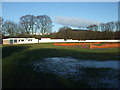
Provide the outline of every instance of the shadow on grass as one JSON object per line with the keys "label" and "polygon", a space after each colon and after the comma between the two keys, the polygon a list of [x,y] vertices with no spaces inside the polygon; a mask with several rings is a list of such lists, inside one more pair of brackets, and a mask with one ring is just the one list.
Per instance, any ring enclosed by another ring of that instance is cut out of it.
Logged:
{"label": "shadow on grass", "polygon": [[[105,73],[112,69],[107,68],[109,69],[101,68],[102,69],[96,68],[83,68],[82,71],[85,72],[82,76],[79,76],[83,78],[80,80],[74,80],[74,78],[65,78],[61,76],[56,75],[52,73],[41,72],[37,72],[33,70],[32,66],[28,65],[19,65],[21,64],[17,65],[15,69],[11,73],[7,73],[5,76],[3,73],[3,89],[6,88],[91,88],[95,87],[95,88],[99,87],[101,88],[110,87],[103,84],[105,83],[101,84],[98,81],[97,83],[97,79],[104,78],[109,77],[107,76],[112,77],[110,76],[116,74],[114,73],[115,74],[112,73],[109,74]],[[92,85],[87,82],[95,83],[93,84]]]}
{"label": "shadow on grass", "polygon": [[11,55],[19,52],[28,48],[30,47],[28,46],[26,46],[22,45],[24,46],[20,45],[14,46],[15,45],[11,46],[6,46],[2,47],[2,58],[5,58],[11,56]]}
{"label": "shadow on grass", "polygon": [[[43,60],[42,58],[53,57],[71,57],[76,58],[82,60],[112,60],[116,59],[113,57],[117,54],[113,53],[97,53],[93,52],[91,53],[72,50],[63,49],[47,48],[40,48],[42,49],[37,49],[27,50],[21,54],[25,55],[24,56],[22,59],[20,56],[16,56],[16,57],[13,63],[15,64],[10,64],[4,65],[8,62],[5,62],[3,65],[3,88],[48,88],[52,87],[50,88],[69,87],[82,87],[80,88],[87,87],[91,87],[85,82],[88,82],[84,80],[78,81],[74,81],[69,79],[69,80],[62,77],[57,76],[54,74],[47,73],[41,72],[35,72],[32,67],[31,65],[27,65],[28,62],[31,62]],[[3,50],[3,56],[4,58],[9,56],[13,54],[21,51],[30,47],[20,46],[10,46],[8,47],[4,47]],[[24,65],[20,65],[23,63],[24,63]],[[88,72],[87,69],[86,71]],[[95,71],[94,69],[93,72]],[[92,74],[91,76],[93,76]],[[19,64],[16,64],[17,63]],[[9,66],[10,65],[12,66]]]}
{"label": "shadow on grass", "polygon": [[7,76],[3,74],[3,89],[8,88],[72,88],[81,87],[81,88],[92,87],[86,83],[87,82],[81,81],[75,81],[69,78],[69,79],[64,78],[51,73],[39,72],[37,72],[33,70],[32,69],[30,66],[20,66],[18,65],[13,73],[12,71],[10,75],[10,72],[7,77],[4,76]]}
{"label": "shadow on grass", "polygon": [[25,60],[30,60],[28,61],[35,60],[39,60],[41,58],[56,57],[70,57],[82,60],[104,60],[102,61],[107,60],[117,60],[117,56],[116,58],[117,53],[103,53],[89,52],[84,52],[72,50],[60,49],[55,49],[46,48],[42,49],[38,49],[29,51],[25,53],[25,58],[26,56]]}

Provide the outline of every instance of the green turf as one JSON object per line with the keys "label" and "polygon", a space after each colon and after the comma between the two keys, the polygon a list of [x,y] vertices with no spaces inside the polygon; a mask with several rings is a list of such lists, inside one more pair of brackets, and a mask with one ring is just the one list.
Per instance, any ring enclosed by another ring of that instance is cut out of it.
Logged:
{"label": "green turf", "polygon": [[[3,57],[2,61],[3,71],[2,70],[3,78],[3,88],[32,88],[49,87],[49,88],[56,87],[93,87],[83,82],[85,81],[83,81],[77,82],[69,79],[69,80],[59,76],[57,76],[53,74],[41,72],[42,73],[36,72],[32,69],[32,66],[28,64],[24,65],[24,63],[29,63],[33,61],[42,60],[42,58],[53,57],[71,57],[76,58],[82,60],[118,60],[118,48],[106,49],[83,49],[75,48],[60,46],[54,46],[53,43],[38,43],[40,44],[36,44],[18,45],[3,45],[2,48],[2,53]],[[84,83],[80,83],[81,82],[82,82]]]}

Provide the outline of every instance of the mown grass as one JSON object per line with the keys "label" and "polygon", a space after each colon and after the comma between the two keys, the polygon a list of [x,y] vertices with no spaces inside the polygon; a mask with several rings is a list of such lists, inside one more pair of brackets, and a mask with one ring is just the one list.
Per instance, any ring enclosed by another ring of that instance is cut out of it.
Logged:
{"label": "mown grass", "polygon": [[54,46],[53,43],[41,43],[39,44],[18,45],[6,45],[2,46],[2,57],[3,55],[2,63],[3,87],[4,88],[43,88],[59,88],[78,87],[93,87],[89,85],[83,80],[78,82],[73,80],[64,78],[51,73],[38,72],[34,71],[32,66],[29,64],[28,63],[39,60],[39,61],[43,59],[41,58],[54,57],[70,57],[77,58],[81,60],[118,60],[118,48],[106,49],[83,49],[66,47],[58,46]]}

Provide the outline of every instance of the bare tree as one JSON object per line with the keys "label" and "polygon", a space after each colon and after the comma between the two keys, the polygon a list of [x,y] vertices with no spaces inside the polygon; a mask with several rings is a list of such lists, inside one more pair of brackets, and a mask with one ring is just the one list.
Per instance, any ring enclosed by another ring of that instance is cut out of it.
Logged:
{"label": "bare tree", "polygon": [[101,31],[105,31],[105,23],[101,23],[99,26]]}
{"label": "bare tree", "polygon": [[115,31],[115,23],[113,22],[109,22],[110,27],[109,30],[110,31]]}
{"label": "bare tree", "polygon": [[92,25],[93,31],[98,31],[98,25]]}
{"label": "bare tree", "polygon": [[120,31],[120,22],[115,22],[115,29],[116,31]]}
{"label": "bare tree", "polygon": [[15,36],[16,35],[18,31],[17,32],[18,28],[17,30],[17,24],[11,21],[5,21],[3,25],[2,26],[2,30],[4,34],[7,34],[11,36]]}
{"label": "bare tree", "polygon": [[36,16],[35,23],[36,28],[35,29],[35,35],[36,33],[36,32],[41,33],[42,26],[41,22],[42,18],[42,16],[38,15],[40,16]]}
{"label": "bare tree", "polygon": [[32,15],[24,15],[26,16],[22,16],[20,19],[20,22],[22,26],[25,30],[25,31],[28,35],[32,34],[33,36],[34,32],[36,35],[37,32],[42,33],[42,34],[51,32],[52,28],[52,22],[49,16],[45,15],[34,16]]}
{"label": "bare tree", "polygon": [[49,16],[45,15],[39,15],[41,16],[37,16],[37,26],[39,30],[42,34],[46,33],[50,33],[52,30],[52,22]]}
{"label": "bare tree", "polygon": [[91,25],[86,28],[93,31],[98,31],[98,25],[94,24],[95,25]]}
{"label": "bare tree", "polygon": [[35,24],[34,20],[34,16],[32,15],[24,15],[26,16],[22,16],[20,19],[20,22],[23,28],[25,29],[26,33],[30,35],[32,33],[33,36],[34,30],[34,22]]}

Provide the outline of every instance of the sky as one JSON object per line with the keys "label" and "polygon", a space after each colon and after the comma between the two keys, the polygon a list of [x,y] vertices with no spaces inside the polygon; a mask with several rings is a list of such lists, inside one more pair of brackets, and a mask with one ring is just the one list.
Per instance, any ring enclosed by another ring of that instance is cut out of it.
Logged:
{"label": "sky", "polygon": [[54,27],[53,26],[53,31],[57,31],[60,27],[64,26],[68,26],[72,28],[84,28],[92,24],[97,24],[104,23],[112,21],[117,21],[118,19],[118,2],[2,2],[2,16],[4,19],[5,20],[10,20],[15,22],[18,23],[21,16],[28,15],[28,14],[36,16],[41,15],[48,15],[51,19],[53,23]]}

